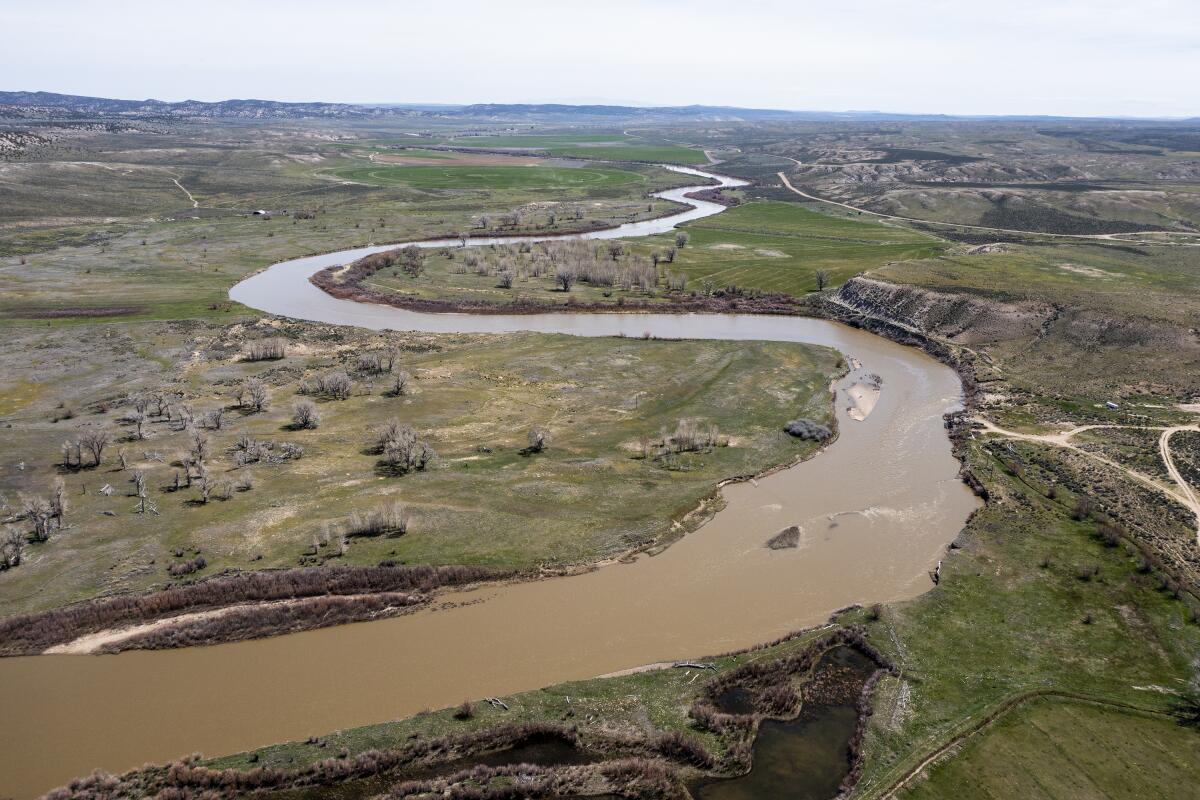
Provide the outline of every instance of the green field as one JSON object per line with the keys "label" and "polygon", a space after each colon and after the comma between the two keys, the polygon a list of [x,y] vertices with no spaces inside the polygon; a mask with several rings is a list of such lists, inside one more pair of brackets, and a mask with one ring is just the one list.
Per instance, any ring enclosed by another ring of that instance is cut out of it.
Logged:
{"label": "green field", "polygon": [[563,134],[539,134],[508,136],[481,136],[461,137],[445,143],[462,147],[497,148],[529,148],[544,152],[552,156],[604,160],[621,160],[691,164],[703,164],[709,161],[701,149],[683,146],[657,139],[646,139],[618,134],[590,133],[567,133]]}
{"label": "green field", "polygon": [[643,177],[635,173],[617,169],[593,167],[501,166],[449,166],[445,167],[364,165],[340,167],[330,170],[330,174],[342,179],[377,186],[405,185],[423,189],[560,189],[612,187],[643,181]]}
{"label": "green field", "polygon": [[[930,258],[943,250],[946,244],[932,237],[902,228],[829,216],[788,202],[756,202],[740,205],[719,215],[683,225],[691,240],[679,253],[670,269],[687,273],[694,288],[707,282],[718,288],[733,286],[802,295],[816,288],[815,277],[817,270],[825,270],[833,287],[855,274],[895,261]],[[674,233],[649,239],[660,249],[673,244]]]}
{"label": "green field", "polygon": [[1035,701],[1010,712],[963,747],[956,757],[929,770],[928,778],[898,796],[912,800],[961,797],[963,787],[970,786],[972,798],[1047,800],[1082,800],[1100,797],[1123,800],[1153,797],[1165,800],[1190,800],[1200,786],[1200,734],[1164,717],[1144,715],[1083,703],[1051,699]]}

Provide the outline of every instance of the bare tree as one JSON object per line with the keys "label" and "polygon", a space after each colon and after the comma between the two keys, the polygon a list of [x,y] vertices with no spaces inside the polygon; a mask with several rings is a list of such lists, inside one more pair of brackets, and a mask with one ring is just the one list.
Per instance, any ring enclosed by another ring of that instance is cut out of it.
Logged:
{"label": "bare tree", "polygon": [[77,469],[82,467],[82,445],[80,440],[72,441],[64,441],[61,447],[62,457],[62,467],[69,469]]}
{"label": "bare tree", "polygon": [[57,528],[62,529],[65,515],[69,508],[69,503],[63,479],[61,477],[55,479],[49,501],[50,510],[52,518]]}
{"label": "bare tree", "polygon": [[243,383],[246,399],[245,406],[254,412],[261,412],[267,409],[270,403],[270,393],[268,388],[264,382],[257,378],[252,378]]}
{"label": "bare tree", "polygon": [[686,246],[690,239],[689,233],[681,231],[675,235],[675,244],[677,249],[682,249]]}
{"label": "bare tree", "polygon": [[394,377],[390,388],[388,392],[391,396],[403,396],[409,393],[409,384],[411,379],[409,374],[404,371],[400,371]]}
{"label": "bare tree", "polygon": [[198,463],[202,463],[208,458],[209,452],[209,440],[207,435],[202,429],[195,427],[189,428],[189,434],[191,442],[191,453],[193,460]]}
{"label": "bare tree", "polygon": [[302,383],[300,389],[302,394],[321,395],[340,400],[345,400],[351,395],[353,388],[353,383],[345,372],[336,371],[307,380]]}
{"label": "bare tree", "polygon": [[27,537],[15,526],[5,526],[0,533],[0,571],[10,569],[20,565]]}
{"label": "bare tree", "polygon": [[103,452],[110,442],[110,435],[105,429],[92,429],[83,431],[79,443],[91,453],[93,461],[93,466],[100,466]]}
{"label": "bare tree", "polygon": [[391,537],[398,537],[406,534],[410,521],[410,515],[400,502],[393,502],[363,513],[357,512],[353,513],[342,531],[327,530],[324,534],[326,542],[347,537],[370,537],[384,535]]}
{"label": "bare tree", "polygon": [[271,338],[251,342],[247,345],[246,354],[242,357],[244,361],[278,360],[286,357],[286,343],[283,339]]}
{"label": "bare tree", "polygon": [[665,260],[669,263],[674,263],[675,258],[678,250],[674,247],[668,247],[665,252]]}
{"label": "bare tree", "polygon": [[320,423],[320,414],[315,404],[311,401],[302,399],[294,403],[293,407],[292,424],[293,428],[298,429],[314,429],[318,427]]}
{"label": "bare tree", "polygon": [[34,525],[33,542],[44,542],[49,538],[53,514],[50,503],[45,499],[39,496],[24,496],[22,500],[22,511],[24,518]]}
{"label": "bare tree", "polygon": [[217,407],[206,414],[204,418],[204,426],[212,430],[221,430],[224,422],[225,409],[222,407]]}
{"label": "bare tree", "polygon": [[196,465],[198,473],[197,477],[201,494],[201,501],[205,504],[209,503],[213,487],[209,477],[207,467],[201,462]]}
{"label": "bare tree", "polygon": [[528,443],[527,452],[532,453],[538,453],[542,452],[549,447],[551,440],[551,435],[548,429],[540,426],[534,426],[528,433]]}
{"label": "bare tree", "polygon": [[829,273],[825,270],[817,270],[815,274],[815,278],[818,291],[822,291],[827,287],[829,280]]}
{"label": "bare tree", "polygon": [[556,283],[562,291],[569,292],[578,278],[578,273],[576,269],[573,265],[562,264],[557,268],[555,278]]}
{"label": "bare tree", "polygon": [[383,456],[382,462],[392,470],[403,474],[413,471],[424,471],[436,456],[433,448],[427,443],[419,439],[415,430],[410,426],[401,424],[393,418],[374,432],[371,447]]}
{"label": "bare tree", "polygon": [[[146,425],[148,418],[144,404],[139,404],[143,407],[137,407],[130,413],[125,415],[123,419],[134,426],[134,438],[138,440],[143,440],[147,438],[146,429]],[[145,400],[144,397],[139,399]]]}

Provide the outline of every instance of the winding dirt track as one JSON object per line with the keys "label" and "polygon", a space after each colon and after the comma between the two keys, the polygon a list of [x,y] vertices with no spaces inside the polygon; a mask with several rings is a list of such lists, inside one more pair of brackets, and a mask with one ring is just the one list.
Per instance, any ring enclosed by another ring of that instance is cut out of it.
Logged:
{"label": "winding dirt track", "polygon": [[[1200,431],[1200,425],[1158,426],[1143,426],[1108,424],[1096,424],[1079,426],[1068,430],[1050,434],[1028,434],[1004,429],[983,418],[976,418],[976,422],[988,433],[1019,440],[1049,444],[1069,449],[1085,457],[1120,471],[1129,477],[1163,494],[1192,511],[1197,520],[1197,542],[1200,546],[1200,503],[1194,490],[1175,466],[1170,450],[1169,441],[1172,435],[1181,431]],[[1093,452],[1082,449],[1070,441],[1075,435],[1090,430],[1120,428],[1162,431],[1159,441],[1159,451],[1168,472],[1179,488],[1171,489],[1152,477]]]}
{"label": "winding dirt track", "polygon": [[[1083,241],[1114,242],[1132,244],[1200,247],[1200,241],[1192,242],[1175,242],[1154,240],[1148,241],[1122,237],[1150,236],[1163,233],[1158,231],[1146,231],[1123,233],[1093,234],[1066,234],[990,227],[907,217],[883,213],[820,197],[807,193],[795,187],[790,181],[783,170],[776,174],[788,190],[806,199],[881,218],[927,225],[931,225],[962,229],[1031,236],[1050,237]],[[1200,236],[1199,234],[1176,231],[1176,235]],[[802,162],[790,157],[782,156],[800,166]]]}

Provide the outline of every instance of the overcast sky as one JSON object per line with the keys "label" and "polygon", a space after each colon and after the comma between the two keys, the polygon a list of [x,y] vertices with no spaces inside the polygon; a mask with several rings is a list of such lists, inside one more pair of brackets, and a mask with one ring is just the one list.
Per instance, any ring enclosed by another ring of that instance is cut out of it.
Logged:
{"label": "overcast sky", "polygon": [[644,105],[710,104],[794,109],[997,114],[1200,116],[1200,0],[849,0],[606,0],[553,2],[512,0],[321,0],[202,0],[195,2],[115,0],[0,0],[0,89],[49,91],[109,97],[212,100],[248,97],[285,100],[458,103],[485,102],[611,102]]}

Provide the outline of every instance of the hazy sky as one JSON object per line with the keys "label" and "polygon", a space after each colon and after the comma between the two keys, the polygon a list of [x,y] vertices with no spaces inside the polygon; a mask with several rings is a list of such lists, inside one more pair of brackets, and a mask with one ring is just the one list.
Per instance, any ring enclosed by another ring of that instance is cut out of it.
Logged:
{"label": "hazy sky", "polygon": [[611,102],[650,105],[712,104],[797,109],[1006,114],[1200,116],[1200,0],[850,0],[844,3],[828,0],[558,0],[425,0],[414,2],[371,0],[200,0],[196,2],[113,0],[0,0],[0,90],[39,90],[124,98],[195,99],[259,98],[289,100],[404,102]]}

